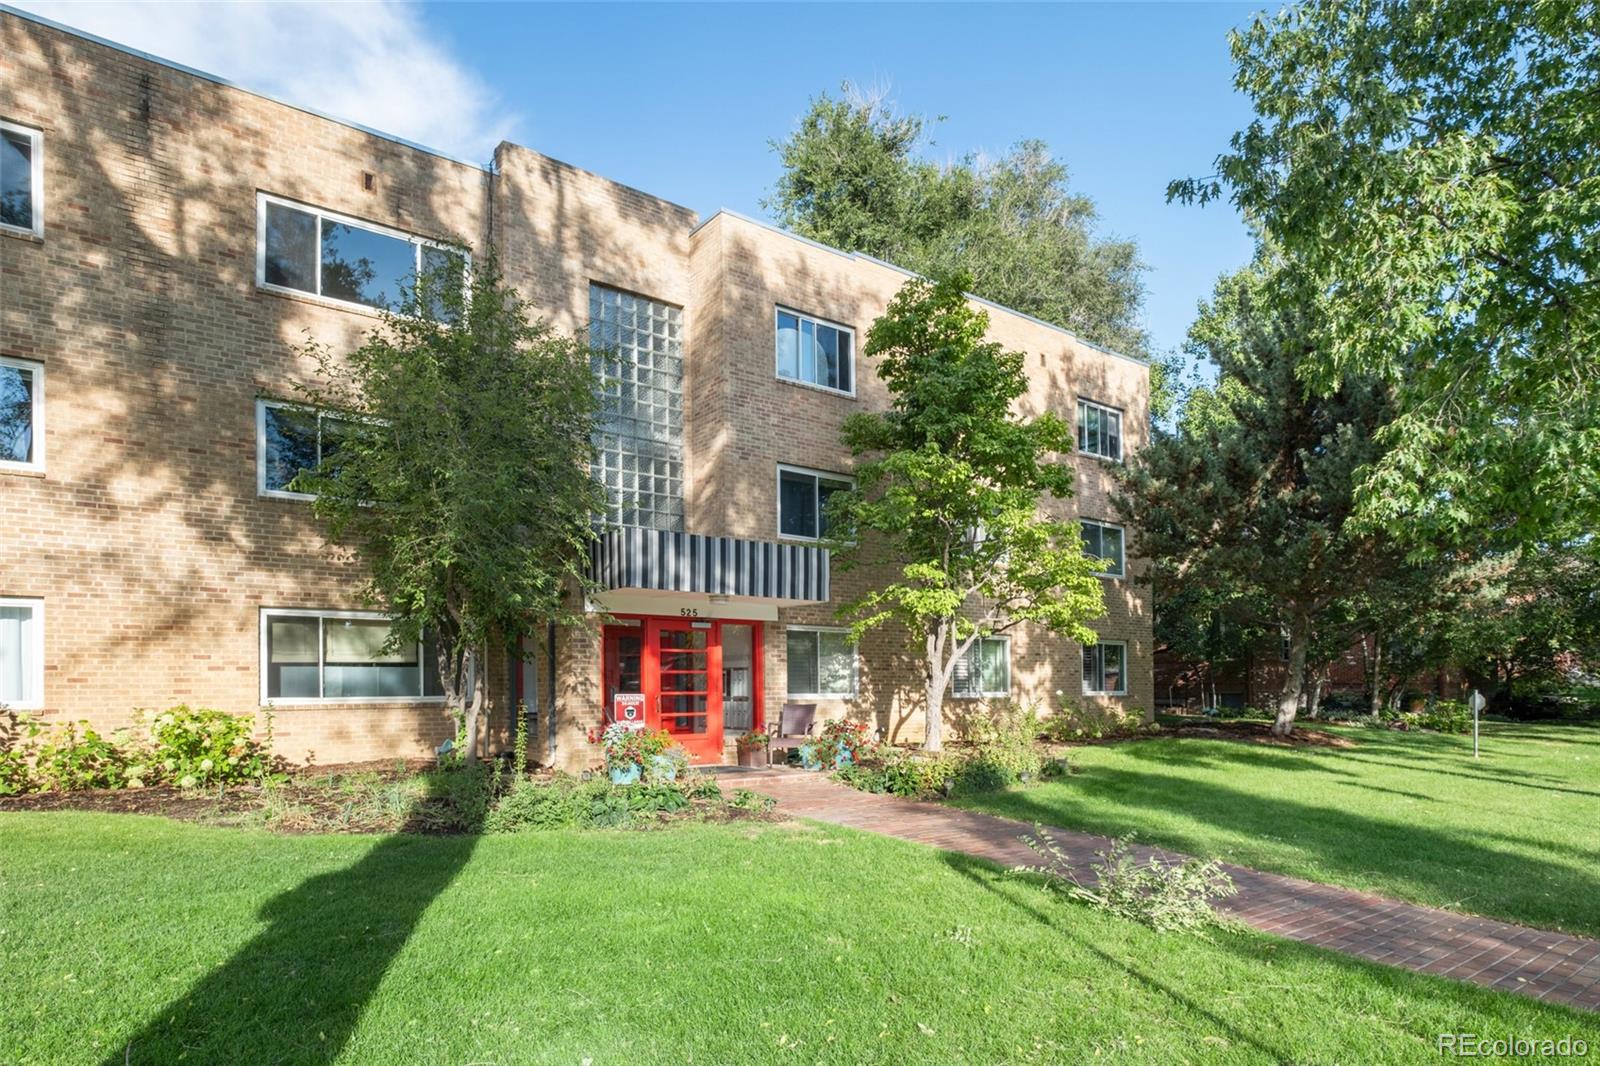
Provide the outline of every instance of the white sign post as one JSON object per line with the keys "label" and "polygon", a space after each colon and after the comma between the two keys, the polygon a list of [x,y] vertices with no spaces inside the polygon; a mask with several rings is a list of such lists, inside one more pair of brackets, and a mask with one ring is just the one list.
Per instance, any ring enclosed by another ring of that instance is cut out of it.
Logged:
{"label": "white sign post", "polygon": [[1474,759],[1479,758],[1479,721],[1480,713],[1487,702],[1479,691],[1474,690],[1469,699],[1469,703],[1473,716],[1473,739]]}

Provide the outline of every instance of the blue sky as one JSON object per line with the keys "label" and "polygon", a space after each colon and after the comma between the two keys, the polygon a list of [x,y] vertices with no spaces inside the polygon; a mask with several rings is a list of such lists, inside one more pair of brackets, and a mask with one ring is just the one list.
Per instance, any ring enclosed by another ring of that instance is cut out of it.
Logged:
{"label": "blue sky", "polygon": [[1177,346],[1217,275],[1249,257],[1249,237],[1231,208],[1167,205],[1163,191],[1170,178],[1208,172],[1212,160],[1250,116],[1246,100],[1233,92],[1225,34],[1258,8],[1251,4],[894,5],[529,5],[508,3],[226,4],[103,3],[14,0],[18,6],[279,96],[476,160],[485,160],[500,136],[708,213],[722,206],[755,215],[778,170],[768,142],[791,129],[812,96],[846,81],[883,89],[902,110],[948,117],[937,129],[935,154],[1000,153],[1022,137],[1042,138],[1070,167],[1073,187],[1098,203],[1102,233],[1136,239],[1149,266],[1146,317],[1157,347]]}

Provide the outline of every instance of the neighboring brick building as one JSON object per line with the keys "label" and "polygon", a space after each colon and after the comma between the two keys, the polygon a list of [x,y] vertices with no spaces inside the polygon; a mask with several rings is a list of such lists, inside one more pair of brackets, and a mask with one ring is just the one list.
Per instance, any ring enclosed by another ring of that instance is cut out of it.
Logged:
{"label": "neighboring brick building", "polygon": [[[619,493],[594,562],[603,608],[623,623],[557,632],[553,670],[544,641],[490,668],[502,735],[519,698],[537,711],[537,753],[571,769],[595,761],[584,738],[616,691],[665,701],[646,709],[705,761],[719,758],[732,731],[775,718],[786,699],[805,697],[827,715],[870,715],[897,741],[921,737],[919,672],[891,633],[874,632],[852,653],[832,612],[869,575],[834,575],[816,539],[819,503],[851,468],[838,431],[850,412],[886,406],[887,393],[858,347],[908,273],[890,265],[825,247],[725,211],[708,218],[509,143],[498,146],[492,168],[463,163],[12,12],[0,19],[0,448],[0,704],[116,727],[135,711],[184,701],[243,713],[270,704],[279,751],[294,759],[330,762],[427,753],[451,732],[421,651],[374,657],[386,626],[359,601],[360,569],[321,538],[304,499],[284,490],[289,472],[337,434],[337,421],[284,404],[316,370],[296,349],[307,337],[348,349],[377,321],[363,300],[430,257],[497,247],[509,281],[562,331],[588,331],[627,356],[601,440],[600,476]],[[1144,564],[1130,558],[1121,577],[1107,578],[1096,684],[1126,692],[1085,696],[1083,648],[1031,628],[984,649],[950,716],[1004,698],[1055,706],[1058,692],[1145,709],[1154,705],[1149,590],[1134,583]],[[1122,455],[1145,441],[1148,368],[1023,315],[990,305],[991,337],[1029,357],[1029,410],[1063,413],[1092,447]],[[1111,521],[1108,461],[1077,454],[1078,492],[1062,513]],[[377,267],[366,280],[345,269],[357,258]],[[1105,554],[1120,553],[1120,530],[1106,529]]]}

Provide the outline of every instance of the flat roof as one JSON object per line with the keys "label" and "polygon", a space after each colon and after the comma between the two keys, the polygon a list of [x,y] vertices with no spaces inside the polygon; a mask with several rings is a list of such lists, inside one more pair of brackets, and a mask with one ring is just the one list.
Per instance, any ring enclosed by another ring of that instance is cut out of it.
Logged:
{"label": "flat roof", "polygon": [[[864,253],[849,252],[800,235],[774,223],[752,217],[728,208],[722,208],[701,222],[691,231],[691,235],[720,216],[726,216],[783,236],[789,239],[850,260],[870,263],[912,278],[924,276],[915,271]],[[1066,328],[969,292],[964,294],[974,302],[1017,317],[1067,337],[1092,350],[1148,368],[1148,360],[1127,355],[1091,341]]]}

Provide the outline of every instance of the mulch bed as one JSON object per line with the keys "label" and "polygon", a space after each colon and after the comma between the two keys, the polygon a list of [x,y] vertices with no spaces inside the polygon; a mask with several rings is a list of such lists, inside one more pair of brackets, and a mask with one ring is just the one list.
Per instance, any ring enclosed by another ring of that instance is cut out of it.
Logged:
{"label": "mulch bed", "polygon": [[1290,736],[1282,737],[1272,734],[1270,722],[1245,720],[1231,720],[1178,725],[1166,728],[1156,736],[1204,737],[1208,739],[1229,739],[1282,747],[1307,747],[1352,748],[1358,745],[1349,738],[1322,730],[1307,728],[1297,724]]}

